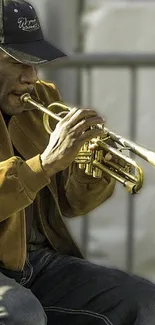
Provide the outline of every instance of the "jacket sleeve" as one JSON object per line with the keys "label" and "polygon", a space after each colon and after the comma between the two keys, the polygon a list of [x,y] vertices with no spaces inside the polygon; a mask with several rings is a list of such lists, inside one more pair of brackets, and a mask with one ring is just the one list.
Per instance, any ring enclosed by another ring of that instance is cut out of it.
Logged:
{"label": "jacket sleeve", "polygon": [[[69,168],[62,172],[57,174],[57,183],[59,203],[62,212],[64,216],[69,217],[73,217],[86,214],[94,209],[109,198],[112,194],[114,189],[115,181],[106,175],[100,180],[94,179],[86,175],[83,171],[79,169],[74,162]],[[51,90],[56,100],[63,102],[59,92],[52,84],[43,82],[37,84],[37,89],[42,92],[42,99],[47,104],[51,102]]]}
{"label": "jacket sleeve", "polygon": [[115,186],[115,180],[105,174],[101,179],[95,179],[90,176],[85,175],[84,171],[79,169],[75,163],[73,163],[72,166],[61,173],[59,175],[57,178],[59,195],[59,202],[63,215],[67,217],[74,217],[84,215],[93,210],[108,199],[113,193]]}
{"label": "jacket sleeve", "polygon": [[0,222],[6,219],[15,212],[19,211],[32,203],[38,191],[51,181],[47,178],[41,166],[40,155],[38,155],[24,162],[20,157],[12,157],[5,161],[0,162]]}

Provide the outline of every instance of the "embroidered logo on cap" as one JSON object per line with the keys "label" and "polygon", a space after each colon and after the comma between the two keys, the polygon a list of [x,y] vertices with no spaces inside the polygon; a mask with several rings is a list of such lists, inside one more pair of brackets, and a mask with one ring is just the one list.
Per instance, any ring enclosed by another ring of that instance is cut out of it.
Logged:
{"label": "embroidered logo on cap", "polygon": [[19,28],[23,30],[24,31],[28,32],[32,32],[37,30],[40,29],[40,25],[37,19],[36,18],[31,20],[30,20],[25,17],[20,17],[18,20],[18,22]]}

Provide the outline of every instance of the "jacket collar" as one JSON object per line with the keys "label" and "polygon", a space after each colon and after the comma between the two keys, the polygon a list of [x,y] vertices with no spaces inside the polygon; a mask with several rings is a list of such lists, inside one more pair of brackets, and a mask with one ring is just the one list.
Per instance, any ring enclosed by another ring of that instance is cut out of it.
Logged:
{"label": "jacket collar", "polygon": [[8,133],[8,131],[4,120],[1,111],[0,114],[0,128],[1,132],[0,141],[0,161],[6,160],[6,159],[10,158],[13,154],[13,149],[10,137]]}
{"label": "jacket collar", "polygon": [[9,123],[8,128],[9,135],[16,150],[26,159],[28,159],[39,153],[42,153],[47,145],[49,140],[49,136],[45,130],[43,124],[42,117],[42,113],[37,110],[32,110],[34,111],[28,111],[12,117]]}

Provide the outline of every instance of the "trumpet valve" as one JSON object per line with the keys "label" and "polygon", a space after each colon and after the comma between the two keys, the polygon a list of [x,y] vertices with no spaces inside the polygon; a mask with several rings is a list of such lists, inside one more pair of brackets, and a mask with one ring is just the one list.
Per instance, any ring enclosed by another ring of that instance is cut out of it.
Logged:
{"label": "trumpet valve", "polygon": [[[102,178],[103,172],[102,170],[97,167],[94,167],[93,170],[93,177],[96,178]],[[100,163],[102,163],[103,153],[103,151],[101,150],[96,150],[95,153],[95,160]]]}
{"label": "trumpet valve", "polygon": [[88,176],[93,176],[93,167],[92,163],[88,163],[86,166],[85,170],[85,174],[90,175]]}
{"label": "trumpet valve", "polygon": [[88,163],[89,164],[91,160],[91,152],[89,148],[89,143],[85,143],[81,148],[79,152],[77,158],[76,156],[75,162],[78,163],[80,169],[81,169],[85,170]]}

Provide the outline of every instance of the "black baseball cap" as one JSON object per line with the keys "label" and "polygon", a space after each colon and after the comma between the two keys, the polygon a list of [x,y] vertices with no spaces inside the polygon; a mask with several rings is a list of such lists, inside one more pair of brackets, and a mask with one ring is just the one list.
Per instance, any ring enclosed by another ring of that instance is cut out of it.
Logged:
{"label": "black baseball cap", "polygon": [[0,48],[6,52],[9,55],[18,61],[29,65],[46,63],[59,58],[66,56],[66,54],[61,51],[53,45],[48,42],[44,39],[39,20],[34,9],[32,5],[26,1],[22,0],[0,0]]}

